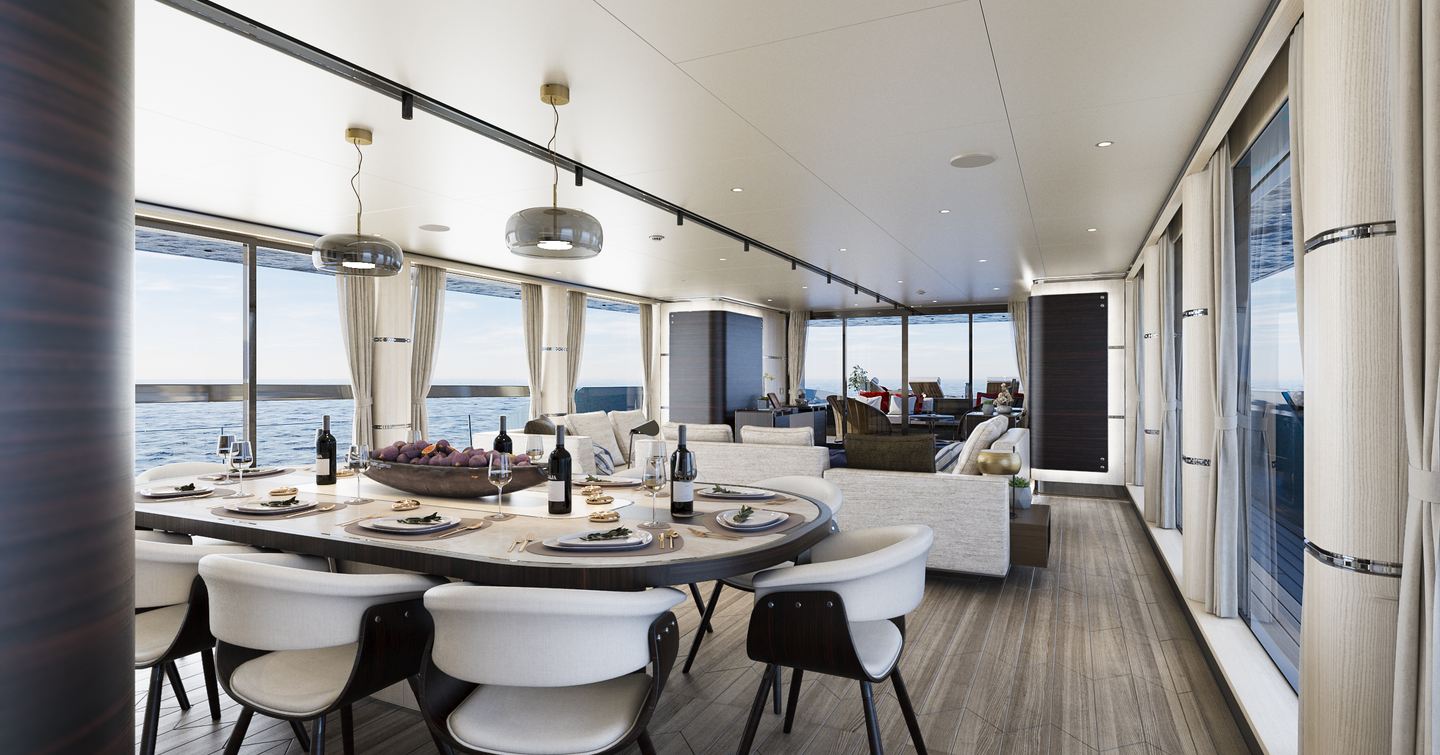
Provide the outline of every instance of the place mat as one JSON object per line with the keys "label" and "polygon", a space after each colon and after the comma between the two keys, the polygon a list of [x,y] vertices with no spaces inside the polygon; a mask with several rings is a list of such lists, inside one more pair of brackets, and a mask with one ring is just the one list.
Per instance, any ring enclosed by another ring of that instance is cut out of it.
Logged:
{"label": "place mat", "polygon": [[335,508],[325,511],[317,510],[322,506],[330,504],[321,501],[316,507],[300,512],[292,512],[296,515],[280,514],[267,515],[261,514],[247,514],[228,510],[222,506],[214,507],[209,510],[212,515],[228,518],[250,521],[273,521],[289,519],[300,519],[325,513],[332,513],[341,511],[349,505],[338,502],[334,503]]}
{"label": "place mat", "polygon": [[556,557],[577,557],[581,558],[646,556],[665,555],[678,552],[684,548],[686,537],[682,535],[674,540],[671,547],[661,550],[659,532],[651,530],[654,540],[643,548],[631,550],[615,550],[594,552],[566,549],[557,549],[551,548],[538,541],[530,544],[524,549],[528,553],[538,555]]}
{"label": "place mat", "polygon": [[[258,473],[247,472],[244,476],[244,480],[261,479],[288,474],[297,471],[293,468],[289,467],[282,467],[273,471]],[[240,482],[240,477],[234,473],[225,473],[223,474],[215,474],[199,475],[197,479],[208,481],[232,482]]]}
{"label": "place mat", "polygon": [[398,541],[432,541],[454,532],[459,528],[471,527],[477,523],[481,525],[478,529],[470,530],[444,539],[449,540],[458,540],[472,534],[478,533],[491,526],[492,522],[478,518],[462,518],[456,527],[429,533],[412,535],[393,533],[388,533],[362,527],[360,522],[344,526],[344,531],[351,534],[380,539]]}
{"label": "place mat", "polygon": [[752,532],[730,529],[718,523],[717,519],[719,512],[709,512],[695,520],[691,520],[690,524],[701,524],[711,531],[722,534],[743,537],[752,537],[776,534],[792,529],[806,520],[801,514],[787,513],[787,520],[774,526]]}
{"label": "place mat", "polygon": [[240,496],[237,490],[218,487],[211,494],[203,496],[175,497],[147,497],[136,492],[134,499],[135,503],[178,503],[215,500],[230,498]]}
{"label": "place mat", "polygon": [[716,497],[701,493],[697,490],[695,494],[695,499],[715,503],[725,503],[759,505],[785,504],[802,500],[776,491],[774,498],[760,499],[741,499],[721,497]]}

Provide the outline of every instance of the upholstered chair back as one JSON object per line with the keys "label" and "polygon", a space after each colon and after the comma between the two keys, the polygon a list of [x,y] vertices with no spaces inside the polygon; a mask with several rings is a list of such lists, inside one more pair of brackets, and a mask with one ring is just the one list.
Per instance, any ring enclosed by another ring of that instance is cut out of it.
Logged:
{"label": "upholstered chair back", "polygon": [[221,473],[226,471],[226,466],[220,463],[212,462],[178,462],[162,465],[149,469],[136,476],[135,481],[140,484],[153,480]]}
{"label": "upholstered chair back", "polygon": [[800,475],[790,475],[763,479],[750,484],[762,488],[809,497],[824,503],[834,513],[838,513],[843,504],[843,493],[837,485],[820,477]]}
{"label": "upholstered chair back", "polygon": [[740,438],[742,443],[754,444],[777,445],[811,446],[815,445],[813,427],[777,427],[743,426],[740,430]]}
{"label": "upholstered chair back", "polygon": [[374,605],[418,597],[442,580],[429,576],[406,574],[330,574],[326,559],[291,554],[271,553],[250,555],[213,555],[201,559],[199,568],[210,595],[210,625],[216,639],[245,648],[269,651],[314,649],[342,645],[358,641],[361,621],[366,610]]}
{"label": "upholstered chair back", "polygon": [[205,556],[214,554],[233,555],[257,553],[256,549],[241,545],[191,545],[185,535],[144,531],[137,531],[135,541],[135,595],[137,608],[151,608],[182,604],[188,602],[194,578],[198,573],[198,562]]}
{"label": "upholstered chair back", "polygon": [[529,687],[571,687],[613,679],[645,667],[650,660],[650,625],[686,597],[670,587],[631,592],[477,586],[465,584],[450,584],[434,588],[425,594],[425,606],[434,619],[433,664],[446,674],[471,683]]}
{"label": "upholstered chair back", "polygon": [[844,603],[848,620],[852,622],[875,621],[902,616],[917,608],[923,598],[926,559],[933,540],[931,528],[921,525],[906,525],[841,532],[830,536],[811,549],[811,563],[769,570],[757,574],[754,580],[757,602],[772,593],[806,591],[838,593]]}

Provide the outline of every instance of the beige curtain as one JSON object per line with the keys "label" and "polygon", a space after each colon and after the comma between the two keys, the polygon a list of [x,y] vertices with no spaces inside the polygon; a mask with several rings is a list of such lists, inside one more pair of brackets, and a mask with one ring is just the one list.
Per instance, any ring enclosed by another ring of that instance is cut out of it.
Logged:
{"label": "beige curtain", "polygon": [[1391,111],[1401,363],[1402,405],[1410,471],[1398,619],[1391,753],[1433,753],[1439,745],[1435,736],[1440,723],[1436,645],[1440,637],[1440,603],[1437,599],[1437,561],[1440,557],[1440,426],[1436,423],[1440,404],[1440,0],[1394,0],[1391,5],[1394,27]]}
{"label": "beige curtain", "polygon": [[[658,421],[658,406],[654,400],[657,395],[658,388],[655,384],[655,374],[656,350],[654,344],[654,329],[655,307],[651,304],[640,304],[639,309],[643,388],[643,399],[642,408],[647,409],[647,416]],[[657,406],[652,411],[651,406]]]}
{"label": "beige curtain", "polygon": [[787,403],[803,393],[805,349],[810,312],[801,310],[794,310],[788,313],[787,334],[787,384],[788,394],[783,398]]}
{"label": "beige curtain", "polygon": [[1302,199],[1304,160],[1303,145],[1303,115],[1304,90],[1303,83],[1304,19],[1302,18],[1292,31],[1288,52],[1289,130],[1290,145],[1291,197],[1293,241],[1294,273],[1297,305],[1298,342],[1303,356],[1304,324],[1305,241],[1308,237],[1303,220]]}
{"label": "beige curtain", "polygon": [[1212,303],[1210,315],[1214,358],[1211,404],[1214,415],[1214,441],[1208,502],[1213,508],[1211,569],[1213,574],[1207,609],[1222,618],[1238,615],[1241,490],[1242,465],[1238,431],[1239,391],[1239,367],[1237,337],[1237,306],[1233,179],[1228,143],[1222,142],[1209,167],[1212,211]]}
{"label": "beige curtain", "polygon": [[[1175,320],[1176,304],[1172,299],[1175,294],[1175,247],[1167,232],[1160,239],[1157,260],[1159,320],[1160,358],[1162,415],[1158,424],[1161,431],[1158,458],[1154,467],[1160,474],[1147,477],[1147,518],[1161,528],[1172,529],[1177,526],[1178,494],[1180,483],[1179,449],[1180,441],[1177,358],[1178,354],[1179,323]],[[1153,512],[1149,505],[1153,499],[1156,503]]]}
{"label": "beige curtain", "polygon": [[375,280],[366,276],[337,275],[336,279],[342,338],[347,356],[353,397],[352,443],[373,446],[373,391],[375,316],[376,309]]}
{"label": "beige curtain", "polygon": [[585,293],[578,291],[568,291],[567,296],[567,320],[568,324],[566,349],[568,374],[567,381],[568,396],[567,401],[568,413],[576,412],[575,396],[582,359],[582,351],[584,340],[585,318],[587,297]]}
{"label": "beige curtain", "polygon": [[1028,385],[1028,297],[1022,297],[1008,301],[1008,309],[1012,322],[1012,328],[1016,360],[1020,382],[1020,392],[1024,391]]}
{"label": "beige curtain", "polygon": [[1137,337],[1143,330],[1143,314],[1141,306],[1141,280],[1137,276],[1128,278],[1125,282],[1127,308],[1126,339],[1128,346],[1126,351],[1128,383],[1126,390],[1126,430],[1130,441],[1127,456],[1127,484],[1143,485],[1144,441],[1142,410],[1143,360],[1144,341]]}
{"label": "beige curtain", "polygon": [[411,412],[412,430],[421,438],[428,438],[428,416],[426,400],[431,384],[438,340],[442,329],[446,278],[447,274],[444,269],[428,265],[415,264],[413,268],[415,272],[413,301],[414,307],[411,372]]}
{"label": "beige curtain", "polygon": [[541,389],[542,383],[542,363],[541,344],[543,328],[543,315],[541,286],[533,283],[522,283],[521,289],[522,323],[527,360],[530,400],[530,418],[542,417]]}

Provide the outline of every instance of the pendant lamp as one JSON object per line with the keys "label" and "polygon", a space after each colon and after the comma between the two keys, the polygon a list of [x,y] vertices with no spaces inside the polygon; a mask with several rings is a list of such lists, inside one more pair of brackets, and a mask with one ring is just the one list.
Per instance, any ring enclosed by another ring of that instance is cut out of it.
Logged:
{"label": "pendant lamp", "polygon": [[350,180],[357,202],[355,233],[340,233],[328,234],[316,240],[312,248],[312,264],[316,269],[340,275],[386,277],[398,274],[403,266],[403,252],[397,244],[381,236],[361,233],[362,201],[356,185],[363,163],[363,153],[360,148],[373,142],[373,133],[367,128],[346,128],[345,140],[354,145],[357,153],[357,170]]}
{"label": "pendant lamp", "polygon": [[567,86],[560,84],[544,84],[541,89],[541,100],[552,107],[555,114],[555,123],[551,139],[547,147],[550,153],[554,178],[552,186],[552,202],[551,206],[533,207],[517,212],[509,218],[506,228],[506,243],[511,252],[520,256],[552,260],[563,259],[582,259],[596,256],[602,251],[603,233],[599,220],[582,211],[558,206],[558,167],[554,147],[559,121],[558,106],[569,103],[569,91]]}

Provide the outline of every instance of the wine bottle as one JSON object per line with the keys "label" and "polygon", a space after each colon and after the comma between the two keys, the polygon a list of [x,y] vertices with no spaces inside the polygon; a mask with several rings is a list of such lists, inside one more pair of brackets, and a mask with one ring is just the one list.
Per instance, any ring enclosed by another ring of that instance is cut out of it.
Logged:
{"label": "wine bottle", "polygon": [[694,484],[697,474],[694,453],[689,450],[686,445],[687,430],[686,425],[682,424],[678,426],[678,444],[670,459],[671,495],[671,516],[684,517],[693,516]]}
{"label": "wine bottle", "polygon": [[493,450],[509,454],[513,453],[513,442],[506,430],[506,418],[503,414],[499,419],[500,423],[499,433],[496,437],[493,444]]}
{"label": "wine bottle", "polygon": [[549,456],[547,473],[548,481],[548,512],[552,515],[569,515],[572,510],[571,454],[564,448],[565,426],[556,426],[556,445]]}
{"label": "wine bottle", "polygon": [[330,416],[324,414],[322,428],[317,436],[315,469],[317,485],[336,485],[336,475],[337,443],[330,430]]}

